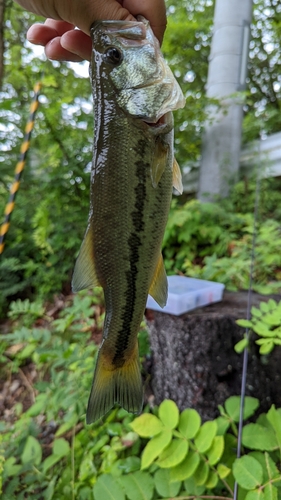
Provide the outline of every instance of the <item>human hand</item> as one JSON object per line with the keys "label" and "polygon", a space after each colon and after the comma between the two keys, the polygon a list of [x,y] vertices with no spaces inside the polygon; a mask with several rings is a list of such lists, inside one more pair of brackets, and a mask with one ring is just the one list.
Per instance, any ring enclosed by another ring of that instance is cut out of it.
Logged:
{"label": "human hand", "polygon": [[94,21],[103,19],[126,20],[135,20],[135,16],[139,14],[148,19],[155,34],[161,44],[166,25],[166,13],[164,0],[78,0],[34,0],[14,0],[27,10],[47,18],[44,24],[35,24],[31,26],[27,33],[27,38],[31,43],[44,46],[46,55],[50,59],[60,60],[79,61],[85,59],[90,60],[91,56],[91,40],[89,34],[90,28]]}

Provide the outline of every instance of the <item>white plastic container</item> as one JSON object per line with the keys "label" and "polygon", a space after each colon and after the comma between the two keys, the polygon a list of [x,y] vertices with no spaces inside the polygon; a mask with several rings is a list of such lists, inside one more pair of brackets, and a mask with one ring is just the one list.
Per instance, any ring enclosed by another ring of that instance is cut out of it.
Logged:
{"label": "white plastic container", "polygon": [[196,308],[211,304],[222,300],[223,291],[225,287],[223,284],[204,280],[174,275],[175,276],[168,276],[168,297],[166,306],[162,309],[149,294],[146,308],[174,315],[180,315]]}

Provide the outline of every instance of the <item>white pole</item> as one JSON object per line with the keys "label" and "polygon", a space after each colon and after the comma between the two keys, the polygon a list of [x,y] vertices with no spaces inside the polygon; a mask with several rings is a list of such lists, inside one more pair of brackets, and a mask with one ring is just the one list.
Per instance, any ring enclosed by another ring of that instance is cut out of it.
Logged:
{"label": "white pole", "polygon": [[208,119],[203,137],[201,166],[200,171],[198,198],[203,201],[211,201],[215,199],[216,195],[227,196],[231,186],[238,178],[239,161],[241,144],[241,134],[243,114],[242,102],[237,91],[245,90],[246,84],[247,66],[250,35],[250,25],[252,17],[253,0],[216,0],[213,34],[210,57],[206,92],[208,97],[218,99],[222,105],[221,110],[216,106],[210,106]]}

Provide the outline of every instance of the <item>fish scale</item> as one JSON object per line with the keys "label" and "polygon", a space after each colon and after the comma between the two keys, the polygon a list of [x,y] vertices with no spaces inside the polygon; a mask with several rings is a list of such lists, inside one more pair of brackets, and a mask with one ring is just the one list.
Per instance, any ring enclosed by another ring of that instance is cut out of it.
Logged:
{"label": "fish scale", "polygon": [[105,317],[102,342],[99,351],[86,417],[88,424],[106,414],[116,403],[129,411],[139,413],[143,403],[143,391],[139,360],[137,336],[144,312],[149,292],[163,308],[167,297],[167,281],[161,253],[161,246],[171,200],[173,180],[180,191],[180,175],[173,163],[173,120],[171,110],[184,106],[184,100],[177,83],[165,62],[148,23],[143,17],[138,22],[118,21],[101,21],[94,24],[90,32],[93,42],[92,75],[95,125],[94,134],[94,148],[91,178],[90,213],[86,232],[75,267],[72,282],[74,292],[90,286],[102,285],[104,291],[105,303]]}

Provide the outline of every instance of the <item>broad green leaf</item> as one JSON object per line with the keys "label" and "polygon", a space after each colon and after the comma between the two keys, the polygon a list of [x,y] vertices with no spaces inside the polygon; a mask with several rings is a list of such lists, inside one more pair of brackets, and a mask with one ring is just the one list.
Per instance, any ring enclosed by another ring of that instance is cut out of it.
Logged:
{"label": "broad green leaf", "polygon": [[42,457],[42,451],[41,446],[38,440],[34,437],[30,435],[27,438],[21,457],[21,460],[23,464],[32,463],[36,465],[39,465],[41,461]]}
{"label": "broad green leaf", "polygon": [[[205,490],[205,486],[198,486],[195,482],[194,477],[192,476],[184,481],[184,485],[186,489],[187,494],[190,495],[199,496],[203,494]],[[183,492],[183,496],[185,496],[184,494]]]}
{"label": "broad green leaf", "polygon": [[259,304],[261,311],[262,311],[266,313],[270,310],[270,307],[268,302],[262,302]]}
{"label": "broad green leaf", "polygon": [[[153,496],[154,488],[154,484],[153,479],[149,473],[140,471],[136,471],[136,472],[126,475],[121,476],[118,480],[124,491],[129,500],[151,500]],[[105,496],[103,500],[108,499]]]}
{"label": "broad green leaf", "polygon": [[156,436],[149,441],[145,447],[142,454],[141,461],[141,469],[144,469],[150,466],[151,464],[162,452],[170,443],[172,439],[172,430],[166,429]]}
{"label": "broad green leaf", "polygon": [[270,429],[254,423],[250,423],[243,428],[242,441],[243,445],[250,449],[268,451],[272,451],[278,448],[278,443],[275,434]]}
{"label": "broad green leaf", "polygon": [[199,430],[194,440],[196,448],[202,453],[205,453],[211,446],[217,431],[217,425],[216,421],[208,421],[203,424]]}
{"label": "broad green leaf", "polygon": [[156,489],[158,493],[162,497],[166,498],[171,497],[176,497],[180,489],[181,485],[181,481],[179,481],[171,482],[170,473],[171,472],[167,469],[161,469],[157,470],[154,476],[154,480]]}
{"label": "broad green leaf", "polygon": [[264,494],[263,490],[259,489],[255,489],[255,490],[248,491],[248,492],[245,497],[245,500],[265,500],[264,498]]}
{"label": "broad green leaf", "polygon": [[263,321],[267,323],[268,325],[272,326],[276,326],[280,325],[281,319],[281,315],[279,310],[274,310],[276,311],[267,314],[263,316]]}
{"label": "broad green leaf", "polygon": [[[225,407],[228,414],[233,421],[238,423],[240,415],[240,408],[241,396],[230,396],[225,402]],[[244,402],[243,419],[245,420],[254,414],[255,410],[259,407],[259,402],[257,398],[249,397],[251,396],[246,396]]]}
{"label": "broad green leaf", "polygon": [[247,490],[251,490],[261,485],[263,480],[263,470],[261,464],[254,458],[246,455],[242,457],[235,460],[233,464],[233,474],[235,479],[239,485]]}
{"label": "broad green leaf", "polygon": [[214,465],[219,462],[224,450],[224,437],[222,436],[215,436],[215,437],[211,446],[209,450],[206,452],[208,459],[210,465]]}
{"label": "broad green leaf", "polygon": [[160,419],[167,428],[172,429],[176,428],[177,425],[179,420],[179,410],[176,404],[171,400],[165,400],[160,404],[158,413]]}
{"label": "broad green leaf", "polygon": [[47,394],[40,394],[37,398],[35,403],[27,410],[26,415],[33,417],[39,415],[43,409],[45,407],[48,396]]}
{"label": "broad green leaf", "polygon": [[186,479],[192,476],[196,470],[199,465],[200,461],[200,458],[198,453],[194,451],[189,451],[188,455],[187,456],[181,463],[174,467],[170,469],[170,475],[171,481],[181,481]]}
{"label": "broad green leaf", "polygon": [[53,446],[53,454],[60,456],[65,456],[69,454],[70,452],[70,447],[68,441],[67,441],[63,438],[57,438],[59,439],[55,439]]}
{"label": "broad green leaf", "polygon": [[160,455],[158,460],[157,465],[162,468],[170,468],[175,466],[182,462],[186,456],[188,451],[188,442],[185,440],[176,438],[168,445]]}
{"label": "broad green leaf", "polygon": [[266,485],[264,489],[264,500],[277,500],[278,496],[278,491],[275,485],[271,483],[270,483]]}
{"label": "broad green leaf", "polygon": [[217,471],[219,475],[220,478],[223,479],[227,477],[231,471],[231,469],[226,466],[222,463],[217,466]]}
{"label": "broad green leaf", "polygon": [[87,454],[83,460],[81,461],[79,469],[79,481],[83,482],[88,478],[94,477],[97,473],[96,467],[95,467],[93,458],[92,454]]}
{"label": "broad green leaf", "polygon": [[265,453],[264,456],[266,468],[269,480],[274,479],[278,477],[280,477],[280,481],[281,480],[281,476],[280,472],[276,466],[275,462],[272,459],[268,453]]}
{"label": "broad green leaf", "polygon": [[279,447],[281,450],[281,417],[280,413],[276,410],[275,405],[272,405],[270,409],[267,413],[267,418],[270,423],[272,426],[275,432]]}
{"label": "broad green leaf", "polygon": [[224,435],[228,429],[230,425],[230,423],[229,419],[223,416],[220,416],[215,419],[215,420],[217,424],[217,435]]}
{"label": "broad green leaf", "polygon": [[194,451],[189,451],[188,455],[187,456],[181,463],[174,467],[170,469],[170,475],[171,481],[181,481],[186,479],[192,476],[196,470],[199,465],[200,461],[200,458],[198,453]]}
{"label": "broad green leaf", "polygon": [[160,433],[163,429],[163,425],[161,421],[155,416],[150,414],[145,413],[138,417],[134,419],[134,421],[130,423],[131,428],[138,434],[142,437],[151,437],[156,435]]}
{"label": "broad green leaf", "polygon": [[219,478],[216,472],[210,470],[209,473],[207,480],[205,483],[205,485],[207,489],[211,489],[215,488],[218,482]]}
{"label": "broad green leaf", "polygon": [[62,456],[60,455],[51,454],[44,460],[43,465],[43,472],[45,473],[54,465],[62,459]]}
{"label": "broad green leaf", "polygon": [[202,460],[201,461],[195,472],[193,478],[194,476],[195,483],[199,486],[205,485],[206,482],[209,474],[210,469],[208,463]]}
{"label": "broad green leaf", "polygon": [[98,478],[93,488],[94,498],[96,500],[125,500],[125,495],[121,487],[117,482],[115,478],[114,478],[109,474],[101,474]]}
{"label": "broad green leaf", "polygon": [[178,428],[181,433],[188,439],[193,439],[197,433],[200,427],[201,423],[201,418],[197,411],[193,409],[185,409],[180,415]]}

